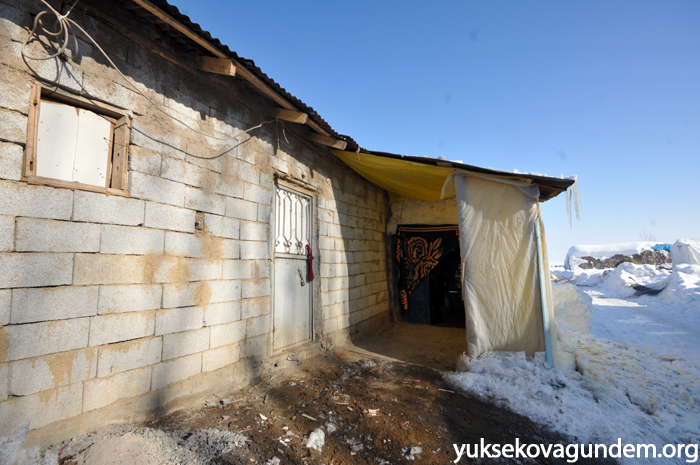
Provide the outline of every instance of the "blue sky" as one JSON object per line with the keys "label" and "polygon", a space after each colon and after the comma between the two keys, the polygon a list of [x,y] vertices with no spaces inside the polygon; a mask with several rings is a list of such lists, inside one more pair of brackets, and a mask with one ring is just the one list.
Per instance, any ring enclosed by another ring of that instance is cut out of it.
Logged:
{"label": "blue sky", "polygon": [[700,237],[700,184],[700,1],[504,1],[386,2],[352,1],[242,2],[171,0],[180,10],[242,56],[251,59],[282,86],[316,110],[340,133],[348,134],[369,150],[446,158],[484,167],[580,177],[581,219],[569,227],[564,198],[547,202],[543,208],[551,260],[561,261],[570,245],[638,241],[643,233],[665,243],[681,237]]}

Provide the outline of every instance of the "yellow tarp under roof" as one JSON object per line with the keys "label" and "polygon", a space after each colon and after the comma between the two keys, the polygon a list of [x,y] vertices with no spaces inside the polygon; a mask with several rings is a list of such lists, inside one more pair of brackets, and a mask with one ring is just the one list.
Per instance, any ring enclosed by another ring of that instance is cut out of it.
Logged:
{"label": "yellow tarp under roof", "polygon": [[[371,182],[385,189],[389,194],[392,201],[397,202],[408,198],[426,201],[436,201],[441,199],[442,188],[449,174],[454,171],[471,172],[451,166],[439,166],[403,159],[392,158],[359,152],[332,150],[332,153],[359,174]],[[526,178],[515,178],[527,182],[532,182]],[[489,175],[484,173],[479,173],[480,177]],[[452,164],[446,160],[445,164]]]}
{"label": "yellow tarp under roof", "polygon": [[448,175],[456,168],[428,165],[412,161],[389,158],[362,153],[332,150],[333,154],[339,158],[359,174],[371,182],[385,189],[390,195],[393,201],[400,201],[409,198],[427,201],[440,201],[442,188]]}

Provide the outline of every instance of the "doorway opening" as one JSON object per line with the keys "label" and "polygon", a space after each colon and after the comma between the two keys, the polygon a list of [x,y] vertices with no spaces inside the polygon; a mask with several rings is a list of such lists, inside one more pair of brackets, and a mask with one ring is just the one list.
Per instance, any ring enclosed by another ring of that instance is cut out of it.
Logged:
{"label": "doorway opening", "polygon": [[395,267],[401,303],[400,319],[409,323],[466,329],[464,303],[462,299],[461,276],[461,261],[459,245],[459,231],[457,225],[403,225],[398,227]]}

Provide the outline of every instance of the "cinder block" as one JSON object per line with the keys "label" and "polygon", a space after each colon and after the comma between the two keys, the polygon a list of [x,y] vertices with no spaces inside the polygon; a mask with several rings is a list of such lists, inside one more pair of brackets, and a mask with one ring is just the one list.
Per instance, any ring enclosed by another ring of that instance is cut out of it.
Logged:
{"label": "cinder block", "polygon": [[[3,85],[4,90],[0,96],[0,107],[16,111],[23,114],[28,114],[31,91],[31,87],[33,83],[31,79],[26,79],[26,75],[24,71],[17,68],[11,64],[12,58],[6,56],[4,62],[5,66],[0,71],[0,77],[5,79]],[[10,7],[5,4],[0,12],[0,23],[3,23],[8,27],[4,28],[0,27],[0,35],[11,30],[10,35],[13,40],[17,41],[21,44],[27,36],[27,31],[31,26],[32,22],[28,12],[19,12],[26,20],[23,25],[21,21],[16,23],[9,19],[8,12]],[[17,51],[16,47],[12,47],[13,51]],[[16,55],[17,62],[20,56]],[[11,9],[15,11],[20,10]]]}
{"label": "cinder block", "polygon": [[154,176],[160,176],[161,172],[162,156],[158,153],[152,150],[134,145],[129,146],[129,164],[131,170]]}
{"label": "cinder block", "polygon": [[149,391],[151,384],[151,366],[121,373],[105,378],[91,379],[84,383],[84,392],[83,411],[85,412],[97,409],[111,404],[122,398],[136,397]]}
{"label": "cinder block", "polygon": [[170,157],[164,157],[162,164],[162,177],[176,182],[198,187],[202,187],[202,182],[205,178],[206,174],[208,170],[182,160]]}
{"label": "cinder block", "polygon": [[251,164],[247,163],[239,163],[237,174],[240,179],[246,182],[255,185],[259,185],[260,175],[259,169],[255,166]]}
{"label": "cinder block", "polygon": [[210,327],[197,330],[163,335],[163,346],[162,359],[167,360],[177,358],[195,353],[201,352],[210,348]]}
{"label": "cinder block", "polygon": [[258,204],[258,222],[264,223],[268,223],[268,225],[271,221],[270,213],[271,209],[269,206]]}
{"label": "cinder block", "polygon": [[224,215],[226,206],[226,201],[224,196],[212,193],[208,193],[201,189],[189,186],[186,187],[185,205],[187,208],[219,215]]}
{"label": "cinder block", "polygon": [[271,295],[270,280],[268,279],[261,279],[253,281],[244,281],[242,284],[242,298],[245,299],[256,297],[263,297]]}
{"label": "cinder block", "polygon": [[198,374],[202,372],[202,353],[195,354],[165,362],[161,362],[153,367],[151,390],[155,391],[178,381],[183,380]]}
{"label": "cinder block", "polygon": [[147,202],[146,206],[145,221],[144,225],[147,227],[185,232],[189,233],[194,232],[195,218],[196,212],[192,210],[188,209],[170,206],[152,202]]}
{"label": "cinder block", "polygon": [[283,160],[280,158],[276,157],[272,159],[272,161],[273,167],[279,171],[280,171],[287,174],[289,173],[289,168],[288,163],[287,163]]}
{"label": "cinder block", "polygon": [[335,277],[335,269],[332,265],[325,263],[320,264],[320,269],[321,273],[320,274],[322,278],[331,278]]}
{"label": "cinder block", "polygon": [[261,172],[260,175],[260,185],[269,189],[273,189],[273,179],[271,175],[267,173]]}
{"label": "cinder block", "polygon": [[221,239],[221,258],[228,259],[240,259],[240,243],[238,240],[226,239]]}
{"label": "cinder block", "polygon": [[271,328],[270,321],[270,315],[262,316],[246,320],[247,329],[246,330],[246,338],[253,338],[261,335],[270,332]]}
{"label": "cinder block", "polygon": [[73,271],[73,254],[51,254],[37,253],[9,253],[0,255],[0,288],[56,286],[71,284]]}
{"label": "cinder block", "polygon": [[204,217],[205,217],[204,223],[205,231],[214,236],[221,237],[223,230],[223,216],[205,213]]}
{"label": "cinder block", "polygon": [[130,188],[130,193],[132,197],[182,207],[185,203],[185,199],[186,185],[181,183],[171,181],[160,177],[152,176],[137,172],[129,172]]}
{"label": "cinder block", "polygon": [[341,302],[330,306],[328,308],[327,318],[337,317],[343,315],[350,313],[351,309],[351,305],[350,301]]}
{"label": "cinder block", "polygon": [[241,354],[240,358],[243,359],[254,357],[259,360],[267,358],[270,352],[271,346],[269,334],[265,334],[251,339],[246,339],[241,348]]}
{"label": "cinder block", "polygon": [[335,238],[333,238],[325,236],[321,236],[319,239],[319,248],[323,250],[334,250],[336,249]]}
{"label": "cinder block", "polygon": [[[143,127],[138,118],[133,120],[131,135],[131,144],[173,157],[178,158],[184,158],[183,150],[185,146],[178,132],[163,128],[163,131],[154,130],[153,128]],[[162,86],[162,83],[154,80],[149,87],[156,89]],[[133,59],[138,60],[138,58]]]}
{"label": "cinder block", "polygon": [[43,356],[39,358],[22,360],[10,363],[9,395],[24,396],[80,382],[95,377],[97,368],[96,349],[83,349],[77,351],[73,351]]}
{"label": "cinder block", "polygon": [[198,305],[205,305],[209,303],[211,295],[211,284],[208,282],[196,282],[190,283],[165,284],[163,288],[163,307],[168,308],[182,307]]}
{"label": "cinder block", "polygon": [[252,266],[253,262],[249,260],[224,260],[223,265],[223,279],[250,279],[252,276]]}
{"label": "cinder block", "polygon": [[161,308],[162,288],[160,285],[114,285],[112,286],[100,286],[99,294],[98,313],[119,313],[158,309]]}
{"label": "cinder block", "polygon": [[241,302],[224,302],[207,305],[204,311],[203,318],[204,326],[211,326],[229,323],[240,320],[241,318]]}
{"label": "cinder block", "polygon": [[238,239],[240,236],[240,220],[233,218],[224,217],[223,221],[223,225],[222,236],[226,238],[233,239]]}
{"label": "cinder block", "polygon": [[247,221],[242,221],[240,227],[240,239],[247,241],[260,241],[268,239],[268,225],[266,224],[259,223]]}
{"label": "cinder block", "polygon": [[245,241],[240,244],[240,248],[241,258],[245,260],[250,260],[269,259],[269,246],[268,242],[263,242]]}
{"label": "cinder block", "polygon": [[270,262],[268,261],[258,261],[256,263],[258,271],[258,278],[269,278],[270,276],[271,269]]}
{"label": "cinder block", "polygon": [[8,324],[10,320],[11,300],[11,292],[10,288],[5,290],[0,290],[0,326],[4,326]]}
{"label": "cinder block", "polygon": [[203,239],[199,235],[174,232],[168,231],[165,235],[165,253],[187,257],[191,257],[200,258],[205,256],[205,244]]}
{"label": "cinder block", "polygon": [[156,312],[156,321],[155,334],[160,335],[199,329],[203,327],[203,315],[204,311],[202,307],[184,307],[182,308],[160,310]]}
{"label": "cinder block", "polygon": [[100,226],[93,224],[30,218],[17,218],[17,224],[15,242],[16,251],[31,252],[97,252],[100,248]]}
{"label": "cinder block", "polygon": [[244,188],[234,171],[234,175],[228,175],[227,169],[224,169],[224,174],[216,179],[214,191],[218,194],[239,199],[243,197]]}
{"label": "cinder block", "polygon": [[249,183],[245,183],[244,188],[244,200],[264,205],[271,205],[272,195],[272,191],[270,190],[264,189],[259,186]]}
{"label": "cinder block", "polygon": [[2,201],[0,205],[0,214],[29,217],[59,219],[70,220],[73,207],[73,191],[71,190],[30,185],[25,183],[2,180],[0,184],[0,197]]}
{"label": "cinder block", "polygon": [[338,330],[341,330],[347,328],[351,325],[350,316],[348,313],[337,318],[338,323],[337,324],[338,326]]}
{"label": "cinder block", "polygon": [[180,119],[184,116],[193,121],[204,119],[204,115],[208,115],[210,111],[209,107],[193,98],[191,93],[183,93],[166,86],[164,102],[167,107],[168,108],[173,110],[173,114],[180,114],[176,116]]}
{"label": "cinder block", "polygon": [[228,197],[226,199],[226,216],[237,219],[253,221],[257,220],[257,205],[256,203],[234,198]]}
{"label": "cinder block", "polygon": [[154,276],[154,281],[166,283],[169,282],[177,282],[211,280],[221,279],[222,273],[222,262],[208,259],[168,258],[170,259],[161,262]]}
{"label": "cinder block", "polygon": [[97,315],[98,287],[94,286],[69,286],[67,287],[59,287],[28,289],[12,289],[12,307],[10,323],[15,324],[68,319]]}
{"label": "cinder block", "polygon": [[90,318],[89,345],[95,346],[125,341],[147,337],[154,335],[155,318],[153,311],[128,313],[99,315]]}
{"label": "cinder block", "polygon": [[241,299],[241,286],[240,281],[224,280],[226,281],[203,281],[184,284],[164,284],[163,307],[170,308],[199,305],[206,305],[210,303],[237,301]]}
{"label": "cinder block", "polygon": [[130,370],[156,364],[161,361],[162,345],[162,338],[160,337],[142,339],[99,347],[97,377],[104,377]]}
{"label": "cinder block", "polygon": [[138,227],[108,225],[103,227],[100,252],[104,254],[131,254],[138,255],[163,253],[164,249],[164,238],[165,232],[161,230]]}
{"label": "cinder block", "polygon": [[82,191],[75,191],[75,199],[73,211],[73,220],[81,222],[100,223],[135,226],[144,224],[144,202],[139,200]]}
{"label": "cinder block", "polygon": [[323,325],[323,334],[328,334],[338,330],[338,318],[336,317],[337,318],[332,318],[324,320]]}
{"label": "cinder block", "polygon": [[21,180],[23,159],[23,151],[22,146],[10,143],[0,142],[0,179],[4,179],[17,181]]}
{"label": "cinder block", "polygon": [[89,318],[79,318],[81,319],[63,320],[40,323],[17,325],[9,325],[4,327],[7,343],[7,354],[6,361],[12,361],[83,348],[87,347],[89,324]]}
{"label": "cinder block", "polygon": [[231,344],[245,339],[246,335],[246,322],[242,320],[226,324],[218,325],[210,327],[211,333],[211,338],[210,347],[215,348]]}
{"label": "cinder block", "polygon": [[266,315],[271,313],[271,301],[270,297],[263,297],[261,298],[248,299],[241,301],[241,319],[248,319]]}
{"label": "cinder block", "polygon": [[202,372],[206,372],[215,370],[236,362],[240,359],[240,343],[233,344],[205,351],[202,355]]}
{"label": "cinder block", "polygon": [[73,285],[106,284],[135,284],[145,282],[147,275],[145,256],[125,255],[78,254],[75,254],[75,270],[73,280]]}
{"label": "cinder block", "polygon": [[83,383],[76,383],[71,385],[62,387],[54,390],[26,396],[9,398],[7,401],[0,403],[0,416],[3,420],[0,424],[0,436],[9,436],[23,420],[29,420],[31,429],[40,428],[54,422],[75,416],[81,413],[82,407]]}
{"label": "cinder block", "polygon": [[0,215],[0,252],[7,252],[15,250],[14,249],[15,217]]}
{"label": "cinder block", "polygon": [[209,302],[212,303],[216,303],[234,301],[239,301],[241,298],[241,282],[236,280],[224,280],[222,281],[209,281],[211,296]]}
{"label": "cinder block", "polygon": [[10,111],[0,108],[0,140],[22,144],[26,144],[27,116],[15,111]]}

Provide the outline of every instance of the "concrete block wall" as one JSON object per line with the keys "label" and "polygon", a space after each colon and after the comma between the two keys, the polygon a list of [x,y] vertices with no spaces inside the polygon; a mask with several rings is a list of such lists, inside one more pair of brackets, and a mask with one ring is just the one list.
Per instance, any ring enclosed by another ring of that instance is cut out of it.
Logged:
{"label": "concrete block wall", "polygon": [[[270,254],[270,223],[275,173],[283,173],[315,190],[317,243],[316,261],[321,310],[314,326],[315,340],[356,332],[365,323],[388,312],[384,233],[386,214],[385,193],[333,160],[327,149],[304,141],[305,127],[286,126],[283,139],[273,123],[245,135],[241,131],[270,119],[276,107],[236,79],[179,68],[85,13],[88,9],[141,33],[147,39],[158,34],[155,27],[125,10],[96,0],[84,0],[71,16],[96,39],[129,79],[126,83],[88,41],[81,39],[79,60],[39,62],[30,70],[21,59],[20,50],[34,16],[45,7],[35,0],[0,0],[0,219],[0,437],[8,434],[25,418],[41,444],[41,431],[53,430],[52,441],[104,421],[125,421],[138,411],[160,409],[167,403],[235,373],[238,386],[260,373],[255,369],[272,355],[272,258]],[[30,89],[40,78],[133,112],[129,162],[129,197],[28,184],[21,179]],[[173,44],[169,51],[186,63],[195,60]],[[44,53],[36,47],[28,47],[32,55]],[[195,221],[203,221],[203,230],[195,229]]]}
{"label": "concrete block wall", "polygon": [[348,329],[352,333],[360,328],[359,323],[389,311],[388,281],[384,227],[385,223],[385,193],[374,187],[359,183],[344,183],[343,190],[333,187],[331,196],[319,198],[319,216],[321,265],[320,270],[323,310],[323,332],[327,334]]}

